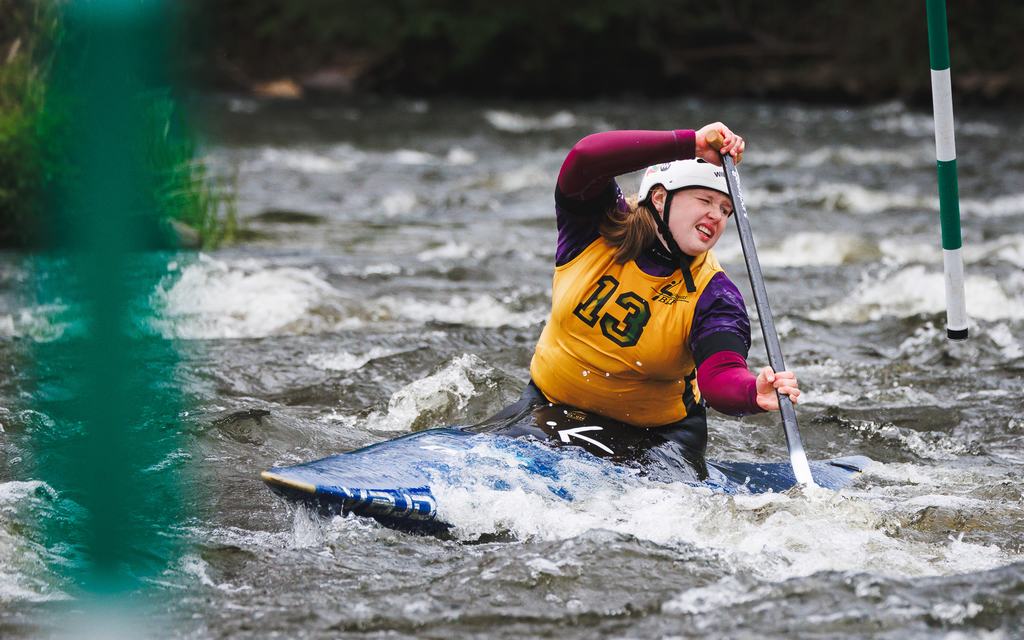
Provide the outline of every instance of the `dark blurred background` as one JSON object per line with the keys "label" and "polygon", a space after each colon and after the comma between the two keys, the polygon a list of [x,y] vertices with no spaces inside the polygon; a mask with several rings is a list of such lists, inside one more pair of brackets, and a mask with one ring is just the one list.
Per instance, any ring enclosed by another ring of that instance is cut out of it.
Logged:
{"label": "dark blurred background", "polygon": [[[613,96],[631,91],[654,96],[708,93],[821,101],[865,102],[898,99],[913,102],[930,101],[925,1],[889,0],[764,1],[758,0],[584,0],[569,2],[526,0],[510,3],[455,0],[425,2],[421,0],[307,0],[299,3],[264,0],[187,0],[187,62],[204,86],[234,89],[261,87],[273,94],[358,91],[410,95],[460,95],[516,98]],[[957,100],[975,102],[1004,102],[1022,96],[1024,76],[1019,63],[1024,53],[1024,3],[992,0],[954,0],[948,7],[953,76]]]}

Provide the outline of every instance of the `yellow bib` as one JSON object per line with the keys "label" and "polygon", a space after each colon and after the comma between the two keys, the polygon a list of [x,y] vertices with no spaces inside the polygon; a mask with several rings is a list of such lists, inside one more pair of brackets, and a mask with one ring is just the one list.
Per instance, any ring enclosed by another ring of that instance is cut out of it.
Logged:
{"label": "yellow bib", "polygon": [[531,378],[551,402],[570,405],[637,426],[652,427],[679,421],[695,408],[700,399],[693,356],[687,344],[697,301],[714,274],[723,270],[711,251],[694,258],[690,267],[696,291],[688,292],[678,269],[668,277],[646,275],[633,260],[622,265],[615,262],[615,249],[599,237],[571,261],[554,269],[552,311],[536,347],[531,364]]}

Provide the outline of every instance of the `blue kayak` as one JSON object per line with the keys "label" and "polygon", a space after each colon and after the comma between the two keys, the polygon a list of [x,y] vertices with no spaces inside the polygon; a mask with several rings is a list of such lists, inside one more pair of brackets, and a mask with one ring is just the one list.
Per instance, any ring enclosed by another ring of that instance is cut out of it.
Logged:
{"label": "blue kayak", "polygon": [[[569,502],[596,479],[615,482],[615,476],[645,476],[658,481],[679,481],[729,494],[785,491],[797,485],[789,462],[736,462],[708,460],[697,476],[690,471],[652,472],[639,464],[621,464],[593,453],[595,444],[608,452],[609,447],[590,437],[602,427],[592,426],[561,430],[563,446],[555,446],[531,437],[515,437],[457,427],[436,428],[413,433],[353,451],[291,466],[275,467],[261,473],[263,479],[274,492],[287,498],[307,503],[324,513],[370,517],[389,527],[407,531],[437,534],[447,531],[451,525],[439,517],[438,496],[449,488],[480,486],[499,491],[545,491]],[[810,463],[812,474],[818,486],[837,490],[851,483],[871,461],[865,456],[853,456]],[[591,470],[584,477],[579,474],[582,467]]]}

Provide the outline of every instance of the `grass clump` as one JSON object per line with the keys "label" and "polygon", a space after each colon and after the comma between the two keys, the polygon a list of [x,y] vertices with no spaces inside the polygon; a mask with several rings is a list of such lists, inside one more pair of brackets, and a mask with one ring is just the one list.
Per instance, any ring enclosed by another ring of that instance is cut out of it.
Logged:
{"label": "grass clump", "polygon": [[[60,244],[62,230],[55,227],[61,194],[74,191],[82,171],[71,165],[68,142],[79,136],[80,103],[74,94],[58,90],[58,64],[73,68],[77,56],[91,45],[85,41],[69,45],[62,12],[68,5],[47,0],[0,0],[0,85],[0,248],[37,249]],[[138,203],[144,217],[153,221],[159,232],[153,234],[152,248],[185,247],[210,249],[234,240],[237,228],[234,180],[218,176],[202,156],[195,138],[187,127],[181,111],[168,90],[153,90],[138,97],[141,115],[137,149],[131,155],[146,177],[144,198]]]}
{"label": "grass clump", "polygon": [[157,215],[171,234],[174,243],[195,248],[211,249],[234,241],[238,229],[237,220],[235,176],[216,176],[206,161],[202,159],[195,138],[188,134],[174,101],[167,96],[151,101],[146,107],[148,162],[155,172],[155,207]]}
{"label": "grass clump", "polygon": [[47,77],[52,64],[58,29],[56,14],[51,4],[26,2],[15,0],[0,0],[0,14],[5,18],[0,23],[0,247],[23,246],[37,242],[40,218],[36,210],[47,187],[53,183],[54,174],[61,170],[59,158],[54,157],[44,140],[51,137],[53,120],[44,117]]}

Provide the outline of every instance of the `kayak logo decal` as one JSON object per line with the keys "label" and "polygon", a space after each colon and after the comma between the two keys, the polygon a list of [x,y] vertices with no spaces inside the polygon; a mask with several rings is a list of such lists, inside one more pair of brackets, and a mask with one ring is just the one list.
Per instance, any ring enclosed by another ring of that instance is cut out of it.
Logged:
{"label": "kayak logo decal", "polygon": [[591,443],[609,454],[614,456],[614,451],[602,443],[594,439],[584,435],[581,433],[595,431],[603,431],[603,428],[599,426],[582,426],[558,431],[559,437],[562,442],[567,444],[571,444],[570,440],[573,438]]}
{"label": "kayak logo decal", "polygon": [[437,509],[436,500],[428,493],[415,493],[402,490],[380,489],[352,489],[345,487],[336,487],[331,493],[340,494],[344,501],[344,511],[366,516],[379,516],[420,520],[430,520],[435,517]]}

